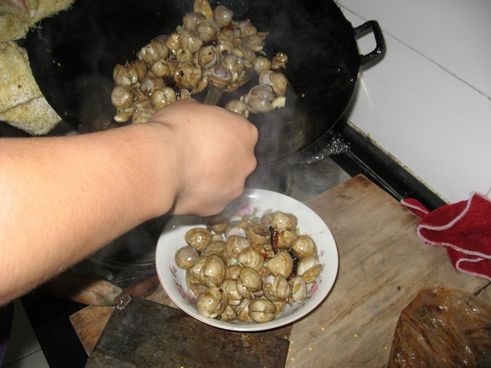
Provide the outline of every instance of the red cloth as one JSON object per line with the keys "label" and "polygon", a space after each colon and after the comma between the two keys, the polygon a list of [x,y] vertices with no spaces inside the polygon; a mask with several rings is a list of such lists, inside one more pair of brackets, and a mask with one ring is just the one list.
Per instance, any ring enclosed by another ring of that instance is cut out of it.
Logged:
{"label": "red cloth", "polygon": [[409,209],[422,219],[417,226],[417,234],[427,243],[438,246],[445,246],[451,261],[455,268],[464,272],[491,280],[491,200],[483,195],[475,193],[467,200],[443,206],[434,210],[430,211],[416,199],[408,198],[402,200],[401,204]]}

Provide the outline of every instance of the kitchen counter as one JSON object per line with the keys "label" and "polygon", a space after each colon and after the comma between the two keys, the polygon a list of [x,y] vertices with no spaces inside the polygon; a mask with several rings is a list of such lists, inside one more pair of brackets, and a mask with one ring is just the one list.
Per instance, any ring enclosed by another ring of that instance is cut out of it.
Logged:
{"label": "kitchen counter", "polygon": [[[448,287],[466,290],[486,302],[491,302],[490,283],[485,280],[458,272],[451,265],[444,249],[426,245],[416,236],[415,229],[418,219],[384,191],[361,174],[307,201],[308,206],[323,218],[332,231],[338,247],[340,265],[337,280],[328,297],[315,311],[305,318],[280,331],[291,343],[286,363],[286,367],[383,367],[387,364],[395,328],[400,313],[422,288]],[[109,316],[107,307],[100,307],[106,309],[103,313],[105,318],[86,319],[92,330],[92,343],[87,345],[85,332],[79,328],[86,315],[83,310],[78,312],[77,331],[88,350],[92,349],[97,337],[93,335],[95,329],[101,331]]]}

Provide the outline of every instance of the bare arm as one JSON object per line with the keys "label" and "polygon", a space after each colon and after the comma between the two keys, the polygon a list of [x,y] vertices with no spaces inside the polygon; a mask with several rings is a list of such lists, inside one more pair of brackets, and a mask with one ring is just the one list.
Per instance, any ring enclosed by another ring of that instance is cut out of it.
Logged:
{"label": "bare arm", "polygon": [[189,213],[207,215],[219,212],[231,200],[240,195],[246,178],[256,166],[253,149],[257,139],[257,129],[237,115],[218,108],[205,106],[192,101],[182,101],[159,111],[148,124],[130,126],[103,132],[69,137],[16,139],[0,139],[0,304],[19,296],[94,252],[118,236],[149,219],[170,211],[180,214]]}

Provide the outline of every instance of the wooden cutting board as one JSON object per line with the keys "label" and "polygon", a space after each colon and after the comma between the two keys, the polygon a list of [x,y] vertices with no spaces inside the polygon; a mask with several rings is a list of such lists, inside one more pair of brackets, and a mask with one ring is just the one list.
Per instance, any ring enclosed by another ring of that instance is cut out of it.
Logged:
{"label": "wooden cutting board", "polygon": [[[476,294],[483,300],[491,303],[490,282],[458,272],[451,266],[445,250],[424,244],[416,235],[415,230],[418,219],[384,191],[360,174],[310,200],[306,203],[323,219],[332,231],[338,247],[340,264],[337,280],[327,299],[309,316],[274,334],[289,337],[290,345],[286,367],[385,367],[388,361],[393,335],[400,312],[417,294],[420,289],[441,286],[463,289]],[[71,316],[71,321],[88,353],[92,350],[109,318],[110,310],[105,307],[88,307]],[[150,298],[155,301],[169,304],[160,288]]]}

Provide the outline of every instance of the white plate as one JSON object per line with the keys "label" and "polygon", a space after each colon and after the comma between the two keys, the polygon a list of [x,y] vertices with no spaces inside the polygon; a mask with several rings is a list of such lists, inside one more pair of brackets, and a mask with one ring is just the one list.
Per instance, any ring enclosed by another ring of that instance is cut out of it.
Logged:
{"label": "white plate", "polygon": [[260,215],[267,210],[278,210],[293,214],[297,217],[300,233],[310,235],[316,243],[320,262],[323,266],[322,272],[310,290],[312,295],[303,304],[288,305],[279,317],[271,321],[263,323],[248,323],[237,321],[222,321],[205,317],[199,314],[187,295],[186,290],[185,271],[176,266],[174,258],[176,251],[185,245],[184,235],[190,228],[198,226],[205,226],[205,220],[198,217],[176,217],[171,221],[172,225],[162,233],[157,244],[156,257],[156,267],[159,279],[167,294],[177,306],[189,315],[211,326],[234,331],[260,331],[279,327],[293,322],[305,316],[318,306],[328,295],[336,279],[338,268],[338,254],[336,244],[331,232],[328,227],[318,215],[302,203],[288,196],[275,192],[259,189],[247,189],[242,196],[227,208],[227,213],[234,213],[238,215],[243,215],[256,213]]}

